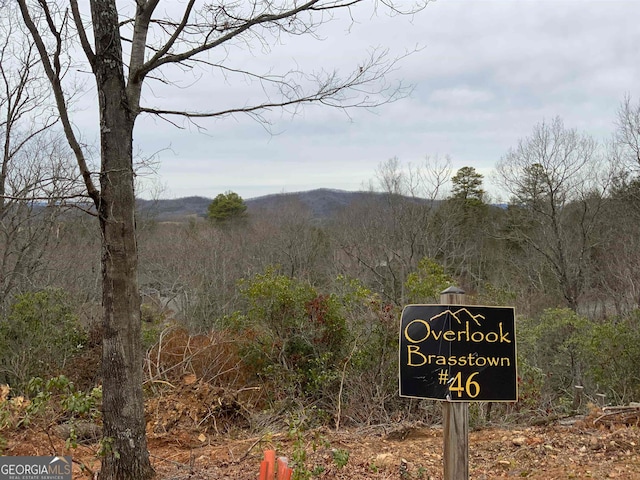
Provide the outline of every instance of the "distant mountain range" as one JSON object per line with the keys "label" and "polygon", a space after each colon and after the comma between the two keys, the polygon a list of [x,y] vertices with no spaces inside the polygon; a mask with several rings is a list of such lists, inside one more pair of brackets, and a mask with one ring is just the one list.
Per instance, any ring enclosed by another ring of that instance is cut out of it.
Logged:
{"label": "distant mountain range", "polygon": [[[263,210],[276,211],[288,204],[295,203],[301,204],[308,208],[314,218],[325,218],[330,217],[342,209],[356,202],[375,199],[380,200],[384,194],[360,191],[356,192],[331,189],[317,189],[309,191],[290,193],[272,194],[249,199],[245,199],[249,212]],[[153,218],[159,221],[185,221],[189,219],[206,218],[208,206],[213,199],[197,196],[174,199],[161,200],[148,200],[138,199],[138,210],[143,218],[146,217]]]}

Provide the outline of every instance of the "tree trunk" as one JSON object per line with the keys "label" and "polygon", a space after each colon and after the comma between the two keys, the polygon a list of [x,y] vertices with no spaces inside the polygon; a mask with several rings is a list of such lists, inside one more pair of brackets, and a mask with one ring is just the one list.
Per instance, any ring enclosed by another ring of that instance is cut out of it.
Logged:
{"label": "tree trunk", "polygon": [[104,439],[111,444],[103,460],[101,479],[130,479],[143,480],[153,476],[146,444],[144,411],[141,332],[140,301],[137,280],[137,267],[138,259],[135,233],[133,176],[131,163],[132,143],[132,122],[122,118],[122,122],[105,120],[105,125],[114,125],[114,130],[103,136],[102,145],[103,171],[101,185],[100,223],[102,234],[103,326],[103,353],[102,362]]}
{"label": "tree trunk", "polygon": [[96,47],[96,61],[94,65],[100,109],[101,153],[101,193],[97,204],[102,235],[103,329],[102,377],[103,381],[103,438],[105,450],[100,475],[100,479],[143,480],[153,477],[154,472],[149,460],[146,440],[144,411],[140,303],[137,279],[138,256],[135,232],[135,204],[132,148],[135,113],[129,106],[126,92],[115,2],[93,1],[91,5]]}

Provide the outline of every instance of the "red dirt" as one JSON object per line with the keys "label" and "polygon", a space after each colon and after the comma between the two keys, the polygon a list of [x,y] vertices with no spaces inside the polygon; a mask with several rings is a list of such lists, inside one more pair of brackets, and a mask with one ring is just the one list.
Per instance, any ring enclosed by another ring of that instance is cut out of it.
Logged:
{"label": "red dirt", "polygon": [[[149,433],[149,448],[158,479],[167,480],[229,479],[256,480],[264,448],[275,448],[279,455],[291,458],[306,450],[305,470],[314,471],[319,479],[442,479],[442,431],[438,428],[416,427],[398,428],[387,433],[380,427],[367,429],[335,431],[315,429],[293,439],[289,434],[271,434],[258,437],[234,438],[225,435],[203,434],[181,430],[165,434]],[[557,425],[516,429],[491,428],[471,432],[469,458],[470,478],[480,480],[507,478],[556,479],[583,478],[606,479],[640,479],[640,430],[635,426],[614,425],[596,426],[589,420],[570,426]],[[71,450],[64,449],[64,440],[31,429],[2,433],[7,441],[4,455],[40,455],[71,454],[76,468],[74,478],[91,478],[99,469],[96,444],[83,445]],[[347,464],[339,469],[339,453],[349,453]]]}

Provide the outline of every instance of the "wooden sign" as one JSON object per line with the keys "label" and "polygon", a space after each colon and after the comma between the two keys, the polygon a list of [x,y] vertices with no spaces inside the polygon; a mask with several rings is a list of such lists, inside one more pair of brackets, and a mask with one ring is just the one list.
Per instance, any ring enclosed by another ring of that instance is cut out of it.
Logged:
{"label": "wooden sign", "polygon": [[403,310],[401,319],[399,359],[400,363],[400,396],[461,402],[478,401],[517,401],[515,316],[513,307],[489,307],[454,305],[408,305]]}

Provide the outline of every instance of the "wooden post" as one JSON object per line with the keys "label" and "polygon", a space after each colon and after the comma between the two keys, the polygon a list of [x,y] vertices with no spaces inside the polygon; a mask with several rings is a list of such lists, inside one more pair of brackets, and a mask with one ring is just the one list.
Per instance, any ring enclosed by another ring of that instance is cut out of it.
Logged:
{"label": "wooden post", "polygon": [[[468,480],[469,476],[468,460],[469,456],[469,446],[468,437],[469,429],[468,402],[455,402],[443,401],[443,430],[444,450],[443,454],[444,470],[444,480]],[[440,293],[440,304],[456,305],[465,303],[465,291],[457,287],[450,287]]]}
{"label": "wooden post", "polygon": [[579,385],[575,385],[574,388],[574,396],[572,404],[572,411],[577,412],[580,408],[583,402],[583,400],[584,386]]}

